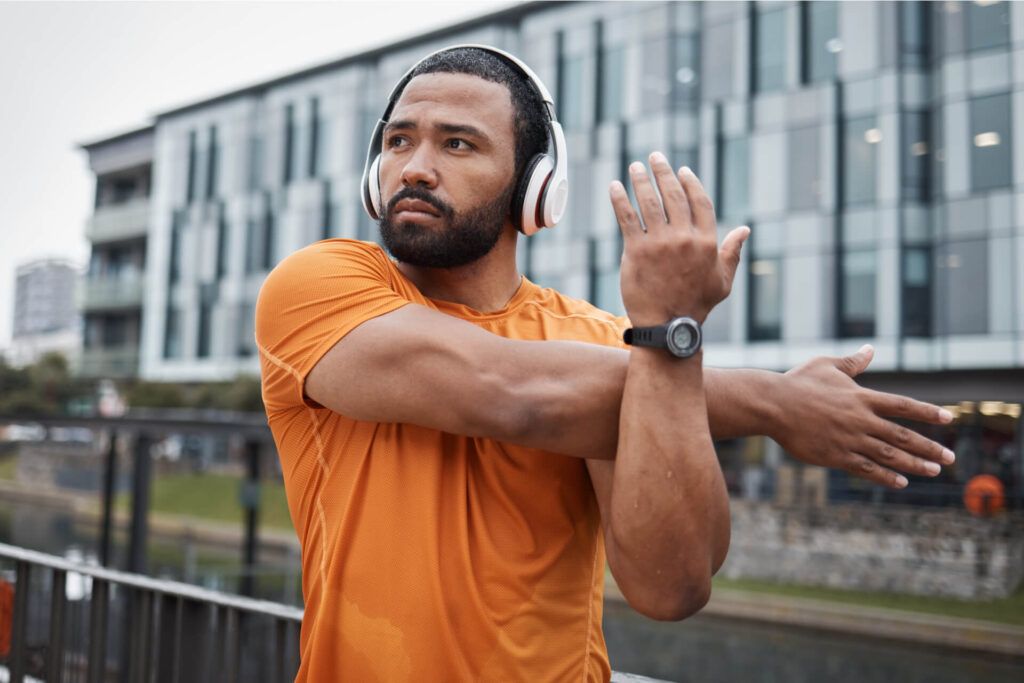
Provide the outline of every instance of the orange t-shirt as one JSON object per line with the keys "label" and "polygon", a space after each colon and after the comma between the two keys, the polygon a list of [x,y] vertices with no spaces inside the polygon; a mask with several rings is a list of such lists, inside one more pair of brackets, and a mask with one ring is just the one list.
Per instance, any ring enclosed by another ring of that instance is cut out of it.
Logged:
{"label": "orange t-shirt", "polygon": [[425,298],[375,243],[330,239],[307,247],[284,259],[266,279],[257,302],[256,321],[265,407],[281,460],[290,513],[301,543],[305,613],[301,632],[299,681],[607,681],[611,674],[601,627],[605,560],[598,507],[584,460],[483,438],[470,438],[412,425],[356,421],[318,405],[304,395],[304,381],[318,360],[355,326],[412,302],[452,315],[506,338],[572,340],[619,346],[625,320],[525,280],[503,310],[482,314],[462,305]]}

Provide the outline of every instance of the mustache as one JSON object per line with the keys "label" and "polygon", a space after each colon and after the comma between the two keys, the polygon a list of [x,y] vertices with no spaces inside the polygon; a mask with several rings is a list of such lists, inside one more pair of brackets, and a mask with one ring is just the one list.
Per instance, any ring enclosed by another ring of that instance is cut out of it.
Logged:
{"label": "mustache", "polygon": [[386,208],[388,215],[392,214],[397,203],[403,200],[408,199],[418,200],[428,203],[440,213],[443,217],[450,218],[454,215],[454,209],[449,205],[438,198],[422,187],[418,186],[409,186],[403,188],[396,193],[389,201]]}

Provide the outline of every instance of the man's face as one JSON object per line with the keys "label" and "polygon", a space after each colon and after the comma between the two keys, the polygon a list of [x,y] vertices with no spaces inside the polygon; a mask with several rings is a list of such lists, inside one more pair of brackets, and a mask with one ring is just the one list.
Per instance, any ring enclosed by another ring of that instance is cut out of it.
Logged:
{"label": "man's face", "polygon": [[510,221],[509,209],[515,184],[513,108],[507,87],[467,74],[433,73],[414,77],[405,88],[384,131],[379,175],[384,209],[379,222],[383,244],[397,260],[421,267],[450,268],[469,264],[489,253]]}

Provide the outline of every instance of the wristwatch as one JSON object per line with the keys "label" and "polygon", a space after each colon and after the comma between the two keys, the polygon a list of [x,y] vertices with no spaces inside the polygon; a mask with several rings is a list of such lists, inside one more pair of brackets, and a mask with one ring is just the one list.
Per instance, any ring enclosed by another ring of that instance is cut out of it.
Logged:
{"label": "wristwatch", "polygon": [[677,358],[688,358],[696,354],[702,346],[702,333],[700,323],[689,317],[684,316],[675,318],[660,326],[631,328],[624,330],[623,341],[629,345],[664,349]]}

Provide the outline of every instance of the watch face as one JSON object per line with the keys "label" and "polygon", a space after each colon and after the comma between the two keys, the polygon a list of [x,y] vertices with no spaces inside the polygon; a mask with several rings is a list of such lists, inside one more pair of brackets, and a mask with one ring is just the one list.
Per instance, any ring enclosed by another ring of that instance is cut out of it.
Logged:
{"label": "watch face", "polygon": [[688,325],[677,325],[672,331],[672,345],[681,350],[689,349],[694,344],[694,330]]}
{"label": "watch face", "polygon": [[699,324],[690,318],[682,317],[674,320],[669,323],[666,340],[669,351],[678,357],[685,358],[694,355],[701,346],[701,336]]}

